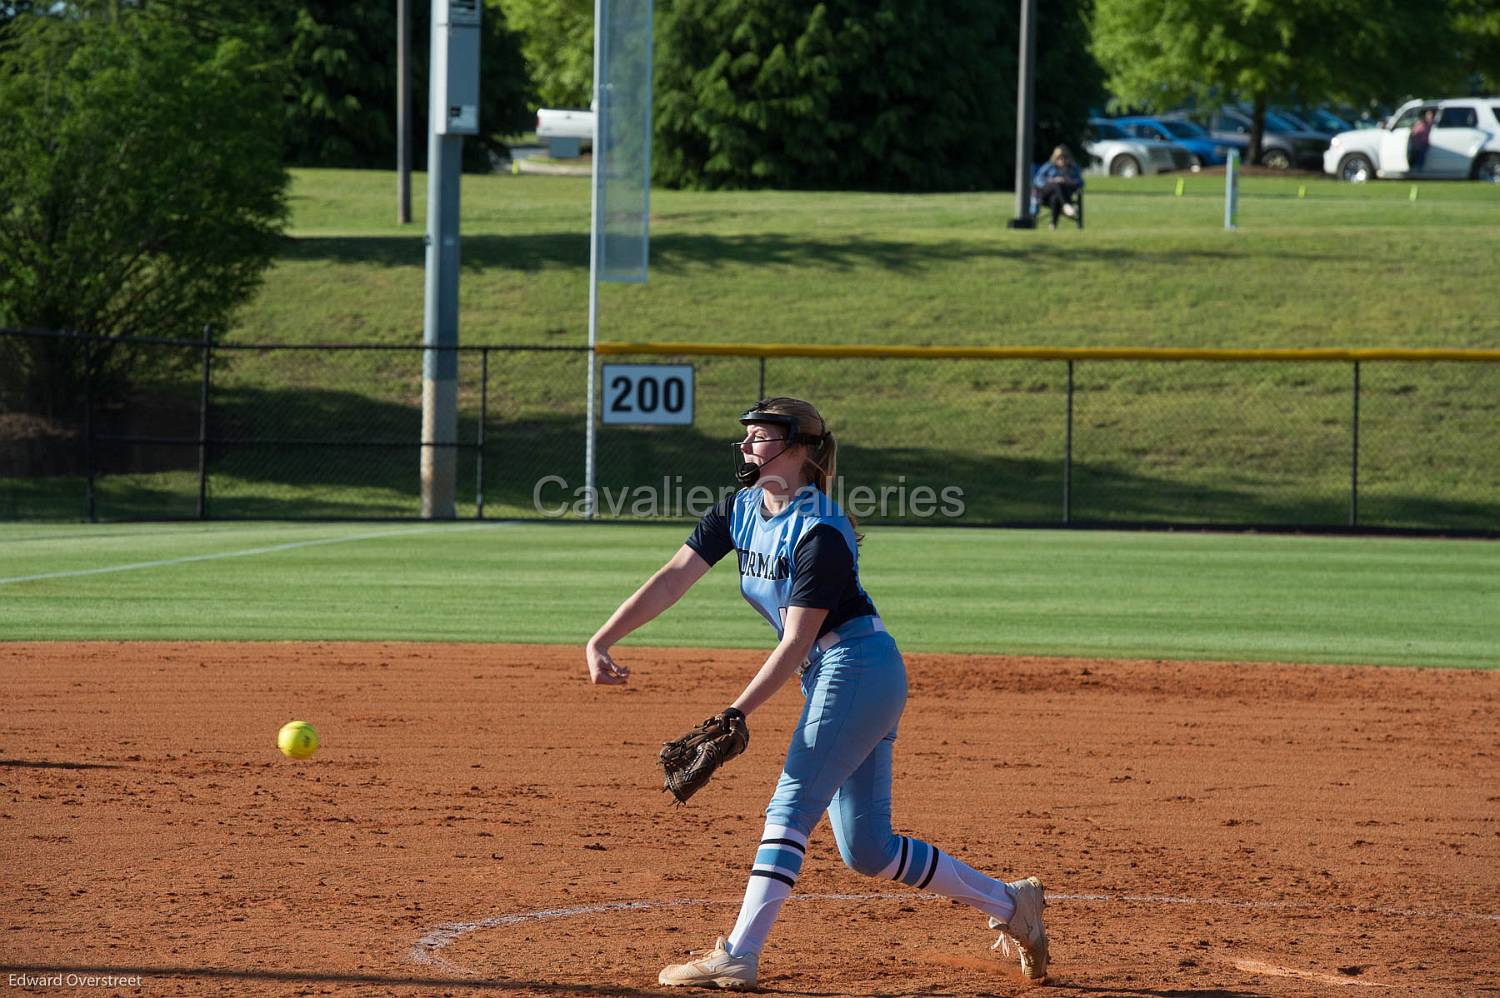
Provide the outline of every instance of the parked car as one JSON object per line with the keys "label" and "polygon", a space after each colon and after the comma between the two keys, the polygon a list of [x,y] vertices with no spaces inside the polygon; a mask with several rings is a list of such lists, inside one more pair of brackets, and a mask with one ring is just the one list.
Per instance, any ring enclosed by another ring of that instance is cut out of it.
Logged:
{"label": "parked car", "polygon": [[1244,139],[1216,140],[1202,127],[1188,120],[1166,120],[1149,116],[1127,116],[1113,119],[1112,123],[1134,137],[1173,142],[1187,149],[1196,160],[1196,166],[1218,166],[1226,162],[1230,149],[1238,148],[1243,156],[1248,143]]}
{"label": "parked car", "polygon": [[1294,111],[1283,107],[1268,108],[1282,120],[1301,131],[1321,134],[1330,137],[1338,131],[1347,130],[1343,128],[1333,129],[1322,128],[1315,125],[1305,116]]}
{"label": "parked car", "polygon": [[1085,144],[1089,162],[1089,172],[1104,173],[1113,176],[1132,177],[1147,173],[1157,173],[1192,168],[1193,155],[1186,149],[1174,143],[1136,137],[1128,134],[1108,119],[1090,119]]}
{"label": "parked car", "polygon": [[588,109],[543,109],[537,111],[536,137],[548,146],[550,154],[556,158],[569,158],[577,155],[580,147],[591,147],[594,139],[595,125],[595,111]]}
{"label": "parked car", "polygon": [[1318,107],[1302,107],[1292,108],[1274,107],[1276,112],[1294,123],[1302,125],[1306,130],[1324,133],[1330,136],[1341,132],[1357,129],[1355,123],[1326,108]]}
{"label": "parked car", "polygon": [[[1324,159],[1324,171],[1351,182],[1361,182],[1374,178],[1438,178],[1477,179],[1500,184],[1500,97],[1483,98],[1457,98],[1433,101],[1413,100],[1399,108],[1385,128],[1346,131],[1334,136]],[[1406,156],[1411,127],[1427,110],[1437,111],[1425,161],[1421,170],[1411,170]]]}
{"label": "parked car", "polygon": [[[1259,164],[1272,169],[1288,169],[1294,166],[1302,166],[1316,169],[1321,165],[1323,155],[1329,144],[1330,136],[1316,132],[1304,131],[1269,109],[1265,112]],[[1240,105],[1226,105],[1207,113],[1204,123],[1215,139],[1243,139],[1248,143],[1253,123],[1253,112]]]}

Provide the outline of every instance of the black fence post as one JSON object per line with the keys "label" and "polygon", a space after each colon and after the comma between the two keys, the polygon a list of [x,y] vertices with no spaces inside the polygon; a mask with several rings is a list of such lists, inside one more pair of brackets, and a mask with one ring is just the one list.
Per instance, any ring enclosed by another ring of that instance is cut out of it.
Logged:
{"label": "black fence post", "polygon": [[212,341],[211,326],[204,325],[202,337],[202,368],[200,392],[200,411],[198,443],[199,476],[198,487],[197,518],[202,520],[207,518],[208,415],[211,374],[212,352]]}
{"label": "black fence post", "polygon": [[1348,523],[1350,527],[1356,526],[1358,521],[1358,485],[1360,394],[1360,361],[1354,361],[1352,367],[1351,456],[1349,518]]}
{"label": "black fence post", "polygon": [[1067,380],[1066,385],[1066,421],[1064,466],[1063,471],[1062,522],[1067,525],[1071,520],[1071,487],[1074,397],[1074,361],[1070,359],[1066,361]]}
{"label": "black fence post", "polygon": [[84,375],[84,422],[83,431],[84,445],[86,520],[90,523],[96,523],[95,466],[93,420],[93,367],[92,334],[85,334],[83,341],[85,366]]}
{"label": "black fence post", "polygon": [[482,520],[484,516],[484,495],[483,484],[485,433],[487,417],[488,361],[489,348],[484,346],[481,350],[481,403],[477,433],[476,454],[476,519]]}

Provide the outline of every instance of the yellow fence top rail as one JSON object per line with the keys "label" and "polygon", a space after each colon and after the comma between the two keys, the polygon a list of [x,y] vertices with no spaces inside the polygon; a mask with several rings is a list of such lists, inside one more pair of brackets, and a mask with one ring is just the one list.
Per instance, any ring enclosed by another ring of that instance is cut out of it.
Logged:
{"label": "yellow fence top rail", "polygon": [[1500,363],[1500,350],[1472,349],[1342,349],[1332,348],[1242,349],[1113,348],[1105,347],[972,347],[892,345],[669,343],[662,342],[640,343],[606,341],[596,344],[599,355],[644,355],[842,358],[899,358],[922,359],[1203,361],[1232,362],[1269,361],[1336,362],[1387,361],[1429,362],[1438,361]]}

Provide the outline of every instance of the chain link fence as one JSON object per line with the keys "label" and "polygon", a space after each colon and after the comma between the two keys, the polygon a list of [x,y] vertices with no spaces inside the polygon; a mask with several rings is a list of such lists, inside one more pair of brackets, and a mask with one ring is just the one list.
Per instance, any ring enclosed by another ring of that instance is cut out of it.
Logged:
{"label": "chain link fence", "polygon": [[[1399,529],[1500,534],[1500,363],[1449,360],[1207,360],[1092,357],[722,356],[613,346],[605,362],[692,364],[696,413],[687,426],[598,425],[595,492],[586,490],[585,445],[587,352],[584,348],[459,347],[458,515],[467,518],[581,518],[590,506],[604,519],[692,519],[732,486],[739,413],[760,396],[790,393],[818,405],[839,440],[840,500],[866,523]],[[129,340],[134,371],[159,373],[111,379],[97,363],[103,343],[48,333],[51,364],[81,364],[69,391],[39,394],[20,359],[44,334],[0,333],[0,519],[413,518],[420,515],[422,347],[235,345],[179,340]]]}

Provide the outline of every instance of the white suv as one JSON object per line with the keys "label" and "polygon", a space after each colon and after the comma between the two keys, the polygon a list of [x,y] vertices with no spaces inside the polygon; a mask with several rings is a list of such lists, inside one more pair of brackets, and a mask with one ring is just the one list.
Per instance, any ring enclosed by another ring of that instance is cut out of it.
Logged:
{"label": "white suv", "polygon": [[[1475,179],[1500,183],[1500,97],[1486,98],[1459,98],[1435,101],[1411,101],[1399,108],[1385,127],[1344,132],[1334,136],[1324,156],[1324,172],[1351,182],[1363,182],[1373,178],[1442,178]],[[1428,110],[1436,111],[1427,157],[1421,169],[1411,170],[1407,158],[1407,147],[1412,125]]]}

